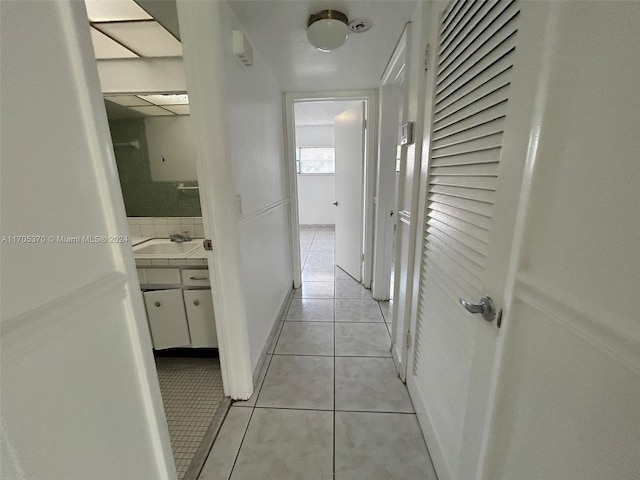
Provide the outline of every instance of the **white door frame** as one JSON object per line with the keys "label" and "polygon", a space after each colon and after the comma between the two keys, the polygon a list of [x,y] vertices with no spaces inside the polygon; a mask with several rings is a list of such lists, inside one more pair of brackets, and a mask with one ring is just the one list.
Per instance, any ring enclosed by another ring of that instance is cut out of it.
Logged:
{"label": "white door frame", "polygon": [[212,280],[212,292],[224,393],[234,399],[248,399],[253,391],[253,378],[250,356],[247,319],[241,285],[240,272],[239,230],[235,209],[235,196],[229,138],[226,125],[227,114],[225,86],[226,80],[224,73],[219,67],[223,62],[225,41],[221,38],[220,28],[221,16],[218,2],[194,2],[179,0],[177,4],[188,91],[192,101],[191,112],[197,144],[197,170],[205,236],[213,241],[214,250],[208,252],[207,258]]}
{"label": "white door frame", "polygon": [[[377,300],[388,300],[390,291],[390,274],[392,259],[395,254],[393,247],[393,236],[392,226],[397,218],[397,195],[391,195],[396,189],[396,178],[395,161],[393,166],[383,162],[382,156],[385,156],[384,162],[390,162],[388,156],[392,148],[395,156],[396,143],[390,145],[390,139],[397,135],[398,125],[396,124],[397,118],[386,118],[396,112],[394,101],[396,92],[391,92],[400,82],[404,83],[407,39],[411,23],[407,23],[401,36],[381,78],[380,87],[380,113],[378,141],[377,172],[377,182],[374,200],[375,208],[375,222],[372,285],[372,297]],[[407,122],[407,109],[403,108],[401,123]],[[406,89],[402,89],[402,105],[407,100]],[[401,155],[402,161],[406,161],[406,149],[401,149]],[[390,212],[395,212],[396,218],[391,218]]]}
{"label": "white door frame", "polygon": [[290,202],[292,261],[294,288],[298,288],[302,285],[299,238],[299,227],[297,177],[295,161],[295,120],[294,103],[303,101],[360,100],[365,101],[366,134],[365,149],[364,177],[363,248],[364,257],[363,270],[363,284],[366,288],[370,288],[371,284],[373,265],[373,231],[374,215],[375,159],[377,155],[378,121],[378,92],[373,90],[284,93],[285,134],[287,183]]}

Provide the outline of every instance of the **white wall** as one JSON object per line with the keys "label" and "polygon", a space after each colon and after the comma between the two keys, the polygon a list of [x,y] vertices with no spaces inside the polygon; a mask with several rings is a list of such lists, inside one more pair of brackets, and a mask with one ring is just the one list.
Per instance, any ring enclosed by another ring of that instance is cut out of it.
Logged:
{"label": "white wall", "polygon": [[244,66],[232,52],[232,29],[243,29],[227,1],[221,4],[224,20],[222,38],[226,41],[224,70],[227,76],[227,87],[231,149],[236,192],[242,199],[243,217],[240,222],[241,267],[248,319],[251,363],[255,370],[284,299],[292,289],[292,273],[290,248],[289,209],[285,169],[282,123],[282,92],[259,54],[259,45],[254,45],[254,63],[251,67]]}
{"label": "white wall", "polygon": [[[303,225],[335,225],[335,209],[333,205],[335,198],[335,178],[334,174],[310,175],[298,174],[297,179],[299,223]],[[296,147],[335,147],[334,129],[333,125],[305,125],[296,127]]]}
{"label": "white wall", "polygon": [[195,143],[190,115],[180,115],[178,116],[168,116],[146,117],[144,121],[152,180],[157,181],[197,181]]}
{"label": "white wall", "polygon": [[[0,478],[7,479],[80,479],[139,478],[176,479],[175,470],[153,358],[149,332],[130,246],[125,243],[63,243],[47,237],[45,243],[1,243],[2,369]],[[2,143],[0,157],[2,162],[1,197],[2,235],[80,236],[85,235],[126,235],[125,213],[83,2],[61,1],[51,2],[3,2],[1,20]]]}
{"label": "white wall", "polygon": [[[232,338],[227,358],[243,353],[248,345],[249,358],[238,359],[238,363],[247,360],[254,371],[266,350],[266,342],[285,300],[292,290],[292,276],[288,194],[285,180],[282,121],[282,93],[260,56],[259,45],[254,45],[254,64],[246,67],[232,52],[232,30],[243,28],[227,2],[199,2],[179,1],[178,5],[189,88],[193,101],[191,112],[199,147],[198,154],[199,179],[210,174],[213,190],[208,193],[201,188],[205,229],[209,228],[214,241],[214,252],[219,285],[218,299],[214,302],[218,326],[219,339]],[[236,194],[241,197],[242,217],[237,216]],[[239,378],[245,374],[243,367],[229,377]],[[230,371],[238,366],[228,365]]]}

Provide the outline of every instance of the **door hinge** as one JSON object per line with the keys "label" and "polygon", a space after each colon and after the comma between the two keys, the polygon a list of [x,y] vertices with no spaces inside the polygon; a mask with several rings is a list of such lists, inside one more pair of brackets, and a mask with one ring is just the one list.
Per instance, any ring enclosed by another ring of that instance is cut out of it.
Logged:
{"label": "door hinge", "polygon": [[406,336],[406,345],[407,349],[410,349],[411,347],[411,332],[409,331],[407,331]]}
{"label": "door hinge", "polygon": [[365,259],[365,255],[363,252],[361,255],[361,260],[363,263]]}
{"label": "door hinge", "polygon": [[203,241],[203,248],[206,250],[211,251],[213,250],[212,245],[212,240],[210,239],[206,239],[204,240]]}
{"label": "door hinge", "polygon": [[366,131],[368,123],[367,119],[364,119],[363,123],[363,127]]}
{"label": "door hinge", "polygon": [[430,55],[430,44],[427,44],[425,51],[424,58],[424,66],[426,72],[428,70]]}

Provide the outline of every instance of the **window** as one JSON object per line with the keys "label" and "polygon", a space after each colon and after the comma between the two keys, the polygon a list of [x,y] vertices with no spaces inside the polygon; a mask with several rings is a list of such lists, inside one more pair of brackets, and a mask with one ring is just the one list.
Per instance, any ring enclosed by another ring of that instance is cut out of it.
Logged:
{"label": "window", "polygon": [[296,168],[298,174],[331,174],[335,173],[335,148],[331,147],[296,147]]}

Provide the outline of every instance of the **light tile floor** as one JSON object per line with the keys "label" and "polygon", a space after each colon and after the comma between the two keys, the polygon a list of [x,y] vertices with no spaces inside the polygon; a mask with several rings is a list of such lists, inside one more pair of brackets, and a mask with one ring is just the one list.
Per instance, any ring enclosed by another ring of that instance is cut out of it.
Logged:
{"label": "light tile floor", "polygon": [[215,358],[192,358],[156,357],[156,364],[160,386],[178,478],[183,479],[213,419],[214,415],[224,396],[219,360]]}
{"label": "light tile floor", "polygon": [[397,377],[389,350],[388,303],[379,303],[371,299],[371,293],[333,264],[334,231],[327,228],[301,228],[302,288],[296,292],[279,333],[270,349],[254,395],[248,401],[236,403],[231,407],[200,476],[200,480],[296,479],[379,480],[435,480],[436,476],[406,387]]}

